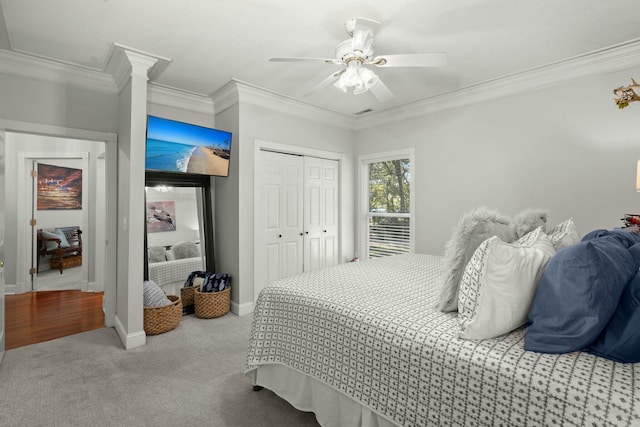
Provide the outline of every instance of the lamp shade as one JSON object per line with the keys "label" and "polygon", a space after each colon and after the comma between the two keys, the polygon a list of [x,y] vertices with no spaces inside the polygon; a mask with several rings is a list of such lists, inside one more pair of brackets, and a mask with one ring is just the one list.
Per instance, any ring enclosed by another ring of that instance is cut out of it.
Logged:
{"label": "lamp shade", "polygon": [[636,185],[636,189],[639,193],[640,191],[640,160],[638,160],[637,167],[637,172]]}

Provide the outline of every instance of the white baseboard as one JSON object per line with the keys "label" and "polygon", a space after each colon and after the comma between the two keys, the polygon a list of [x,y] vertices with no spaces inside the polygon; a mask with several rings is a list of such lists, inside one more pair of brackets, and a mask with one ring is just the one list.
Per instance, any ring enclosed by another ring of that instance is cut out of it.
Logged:
{"label": "white baseboard", "polygon": [[231,307],[230,309],[232,313],[238,315],[238,316],[242,316],[253,313],[254,309],[254,303],[252,302],[241,304],[239,304],[233,301],[231,301]]}
{"label": "white baseboard", "polygon": [[14,295],[18,293],[18,286],[15,284],[5,284],[5,295]]}
{"label": "white baseboard", "polygon": [[126,350],[146,345],[146,335],[144,331],[137,332],[132,334],[127,334],[125,329],[117,315],[115,317],[115,329],[119,336]]}

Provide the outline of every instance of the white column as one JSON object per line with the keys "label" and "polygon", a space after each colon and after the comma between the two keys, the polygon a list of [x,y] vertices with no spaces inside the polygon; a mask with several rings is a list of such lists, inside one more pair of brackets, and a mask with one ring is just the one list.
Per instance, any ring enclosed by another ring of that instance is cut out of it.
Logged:
{"label": "white column", "polygon": [[146,133],[147,101],[147,83],[149,69],[157,62],[157,58],[126,49],[120,49],[120,67],[128,67],[128,73],[120,73],[122,85],[119,95],[118,173],[118,206],[117,211],[118,219],[116,307],[115,327],[124,345],[128,349],[144,345],[146,341],[143,325],[143,302],[142,293],[144,253],[144,222],[145,141]]}

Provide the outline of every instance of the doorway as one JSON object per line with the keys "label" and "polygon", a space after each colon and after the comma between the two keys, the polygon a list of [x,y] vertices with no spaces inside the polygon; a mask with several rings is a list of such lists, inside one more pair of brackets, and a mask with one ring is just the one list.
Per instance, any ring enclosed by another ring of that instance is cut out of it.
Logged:
{"label": "doorway", "polygon": [[[43,278],[31,269],[37,267],[37,251],[33,248],[36,242],[36,231],[39,225],[54,229],[60,226],[76,225],[83,229],[83,255],[78,284],[71,271],[63,271],[62,276],[71,280],[65,295],[59,294],[56,302],[32,301],[31,308],[48,310],[56,305],[59,309],[58,318],[63,313],[68,314],[71,293],[89,293],[98,304],[97,311],[101,317],[100,327],[112,326],[115,315],[115,276],[112,249],[107,247],[108,236],[113,236],[111,241],[115,242],[115,224],[107,223],[107,218],[116,218],[107,212],[109,204],[115,206],[116,190],[115,182],[116,146],[115,135],[81,130],[55,128],[24,123],[10,123],[20,129],[15,132],[0,128],[6,139],[5,154],[8,162],[5,172],[7,187],[17,190],[5,193],[6,205],[7,246],[13,246],[14,250],[7,254],[5,274],[7,303],[12,296],[28,296],[36,291],[50,290],[43,283]],[[37,189],[37,180],[29,179],[34,161],[82,170],[83,184],[81,191],[82,213],[69,211],[49,212],[60,221],[70,221],[75,224],[43,223],[32,195]],[[5,326],[19,318],[22,314],[13,314],[14,319],[6,318]],[[80,165],[60,164],[71,159],[79,161]],[[87,319],[80,316],[75,322],[85,324]],[[71,327],[68,334],[82,331]],[[3,314],[8,317],[10,313],[8,307]],[[36,219],[34,227],[30,224],[32,219]],[[7,330],[7,342],[11,332]],[[23,321],[13,322],[22,325]],[[56,134],[63,136],[44,136]]]}
{"label": "doorway", "polygon": [[[78,289],[83,291],[100,290],[104,287],[94,281],[89,285],[89,271],[93,270],[93,258],[89,249],[92,245],[93,236],[99,228],[105,228],[96,223],[95,208],[104,206],[104,188],[93,183],[104,182],[104,168],[99,167],[98,161],[89,162],[91,151],[75,153],[59,151],[44,157],[31,158],[29,153],[25,154],[32,179],[31,196],[27,201],[31,215],[31,263],[30,267],[31,291],[62,290]],[[103,150],[104,143],[98,143],[93,149]]]}

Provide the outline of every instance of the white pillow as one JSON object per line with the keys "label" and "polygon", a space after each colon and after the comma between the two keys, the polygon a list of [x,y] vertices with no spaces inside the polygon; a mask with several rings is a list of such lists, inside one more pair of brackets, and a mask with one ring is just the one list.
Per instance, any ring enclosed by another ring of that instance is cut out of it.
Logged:
{"label": "white pillow", "polygon": [[580,242],[580,238],[577,232],[573,218],[570,218],[557,225],[547,232],[547,233],[553,244],[556,251]]}
{"label": "white pillow", "polygon": [[447,312],[458,310],[458,295],[459,285],[464,269],[477,247],[489,237],[498,236],[501,240],[511,242],[516,239],[509,225],[510,219],[496,210],[484,207],[480,207],[464,214],[454,230],[452,236],[446,245],[443,260],[445,271],[445,276],[439,290],[437,308],[442,311]]}
{"label": "white pillow", "polygon": [[[64,233],[60,229],[56,229],[52,231],[48,230],[42,230],[41,233],[42,237],[48,239],[60,239],[60,248],[69,248],[70,246],[66,237]],[[44,241],[47,250],[58,249],[58,243],[55,241]]]}
{"label": "white pillow", "polygon": [[484,241],[476,250],[466,267],[461,281],[459,297],[459,322],[461,329],[458,337],[466,339],[483,339],[496,337],[509,332],[525,324],[532,301],[546,264],[555,253],[551,240],[540,227],[513,243],[506,243],[495,236]]}

